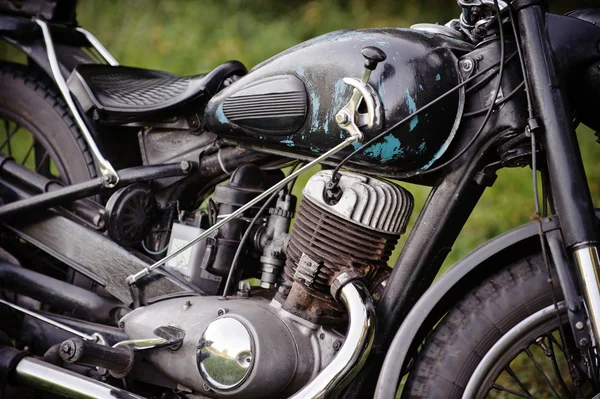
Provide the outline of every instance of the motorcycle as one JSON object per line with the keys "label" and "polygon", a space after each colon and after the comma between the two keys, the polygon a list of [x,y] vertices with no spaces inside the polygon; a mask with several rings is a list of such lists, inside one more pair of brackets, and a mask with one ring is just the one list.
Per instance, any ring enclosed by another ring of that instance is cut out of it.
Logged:
{"label": "motorcycle", "polygon": [[[597,341],[600,336],[600,233],[575,133],[578,123],[600,130],[596,105],[600,99],[600,9],[582,9],[563,16],[550,13],[544,0],[459,0],[460,16],[444,25],[421,23],[406,29],[386,28],[334,31],[295,46],[248,70],[240,61],[229,61],[201,75],[185,76],[120,65],[94,35],[76,24],[75,1],[0,1],[0,37],[27,55],[27,65],[0,61],[0,118],[4,124],[0,160],[0,373],[6,397],[32,397],[41,393],[74,398],[321,398],[325,397],[426,398],[542,397],[597,398],[600,391],[600,368]],[[499,169],[530,166],[537,218],[480,246],[434,282],[435,276],[485,189],[493,185]],[[433,187],[393,269],[387,263],[413,212],[413,197],[397,180]],[[301,201],[291,194],[298,177],[317,164],[323,167],[304,184]]]}

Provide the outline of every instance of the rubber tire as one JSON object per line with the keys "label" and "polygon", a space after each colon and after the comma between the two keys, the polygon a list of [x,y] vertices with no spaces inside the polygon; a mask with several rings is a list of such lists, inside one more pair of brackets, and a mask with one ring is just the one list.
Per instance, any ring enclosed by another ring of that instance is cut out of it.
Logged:
{"label": "rubber tire", "polygon": [[[452,308],[427,339],[408,378],[401,398],[429,398],[433,399],[446,398],[460,398],[472,373],[483,356],[499,338],[519,322],[535,312],[553,303],[552,291],[548,282],[548,274],[540,255],[523,259],[503,269],[480,284],[470,292]],[[560,289],[555,283],[555,291],[558,298],[562,298]],[[556,272],[552,268],[552,276],[556,277]]]}
{"label": "rubber tire", "polygon": [[98,175],[94,160],[84,139],[76,124],[70,111],[51,80],[34,69],[25,65],[6,62],[0,62],[0,117],[2,112],[21,118],[25,122],[23,126],[30,130],[34,129],[42,135],[45,143],[41,143],[49,151],[55,163],[60,163],[66,175],[61,177],[65,183],[75,183],[90,180]]}

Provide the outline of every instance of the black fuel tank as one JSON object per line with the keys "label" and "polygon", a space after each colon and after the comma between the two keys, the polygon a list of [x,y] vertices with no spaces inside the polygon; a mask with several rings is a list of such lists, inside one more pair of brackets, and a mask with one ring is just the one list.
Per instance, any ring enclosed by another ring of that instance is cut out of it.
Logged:
{"label": "black fuel tank", "polygon": [[[249,73],[212,98],[205,111],[206,128],[239,145],[275,152],[295,158],[313,158],[338,144],[347,135],[335,122],[335,114],[350,100],[353,89],[342,81],[344,77],[361,78],[364,71],[364,61],[360,50],[366,46],[376,46],[386,53],[387,59],[378,65],[368,81],[380,97],[383,108],[383,124],[377,129],[360,128],[368,140],[460,83],[460,76],[455,52],[464,53],[471,49],[470,45],[450,38],[415,30],[386,28],[376,29],[338,31],[321,36],[301,44],[275,56],[257,66]],[[426,111],[394,130],[388,135],[352,160],[354,168],[368,167],[365,171],[384,173],[391,176],[406,172],[426,169],[443,154],[457,130],[464,103],[464,91],[459,90],[448,96]],[[341,159],[352,150],[345,150],[337,154],[336,159]]]}

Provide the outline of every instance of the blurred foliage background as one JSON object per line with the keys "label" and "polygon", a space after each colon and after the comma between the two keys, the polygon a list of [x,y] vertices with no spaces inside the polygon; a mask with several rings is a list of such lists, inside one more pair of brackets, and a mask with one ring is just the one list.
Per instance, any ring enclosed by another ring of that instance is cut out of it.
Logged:
{"label": "blurred foliage background", "polygon": [[[250,68],[269,57],[298,43],[332,30],[373,27],[407,27],[416,22],[445,22],[459,15],[460,9],[453,0],[285,0],[80,0],[78,10],[80,25],[93,32],[122,64],[164,70],[180,74],[196,74],[209,70],[222,62],[232,59],[240,60]],[[478,245],[501,233],[531,220],[534,209],[530,168],[499,171],[499,179],[485,194],[464,229],[447,260],[445,266],[452,264]],[[584,127],[579,127],[578,134],[592,192],[596,205],[600,207],[600,145],[596,144],[593,132]],[[554,0],[550,2],[552,12],[563,13],[577,8],[598,6],[599,0],[558,1]],[[429,188],[404,185],[414,194],[416,201],[413,223],[429,192]],[[298,195],[303,184],[297,184],[296,188]],[[7,47],[0,47],[0,54],[5,51]]]}

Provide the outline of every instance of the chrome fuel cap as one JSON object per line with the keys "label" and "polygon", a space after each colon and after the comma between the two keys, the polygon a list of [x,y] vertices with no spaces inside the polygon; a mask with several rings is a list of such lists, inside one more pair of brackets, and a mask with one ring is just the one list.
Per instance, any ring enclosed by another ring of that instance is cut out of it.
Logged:
{"label": "chrome fuel cap", "polygon": [[254,339],[243,323],[236,319],[229,317],[222,317],[210,323],[204,332],[198,346],[196,358],[198,368],[205,382],[212,388],[218,390],[230,390],[236,388],[244,382],[252,370],[254,363]]}

